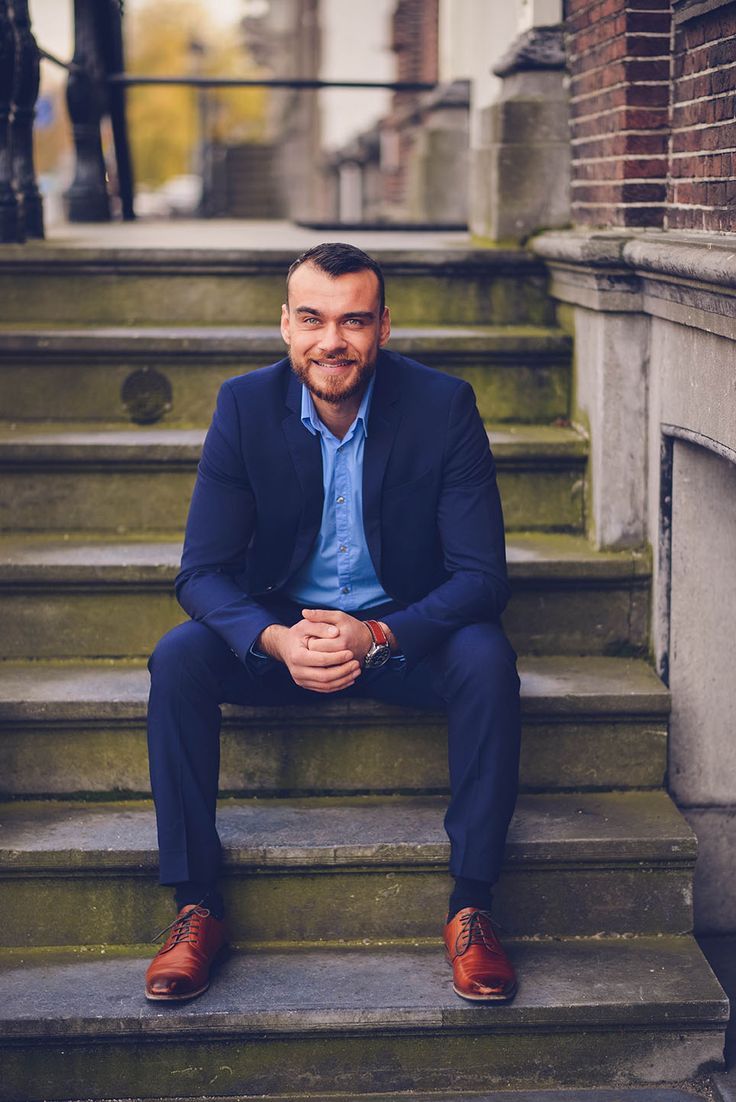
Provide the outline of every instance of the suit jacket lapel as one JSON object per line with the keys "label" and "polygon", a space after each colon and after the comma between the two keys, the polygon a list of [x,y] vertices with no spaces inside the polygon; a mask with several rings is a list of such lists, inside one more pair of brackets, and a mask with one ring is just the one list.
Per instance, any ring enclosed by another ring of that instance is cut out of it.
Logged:
{"label": "suit jacket lapel", "polygon": [[290,372],[286,397],[287,414],[282,423],[282,428],[302,492],[302,508],[297,537],[293,550],[287,578],[298,569],[312,546],[321,525],[323,506],[323,484],[321,447],[319,437],[309,432],[301,422],[301,383],[294,374]]}
{"label": "suit jacket lapel", "polygon": [[381,494],[386,467],[396,436],[401,417],[396,380],[389,357],[379,352],[376,367],[376,381],[372,399],[365,445],[363,471],[363,515],[365,536],[375,570],[380,580],[381,546]]}

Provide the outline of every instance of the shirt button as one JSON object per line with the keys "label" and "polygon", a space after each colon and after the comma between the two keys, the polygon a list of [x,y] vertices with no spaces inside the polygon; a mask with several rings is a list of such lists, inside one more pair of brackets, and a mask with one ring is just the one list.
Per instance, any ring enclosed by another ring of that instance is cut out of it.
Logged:
{"label": "shirt button", "polygon": [[343,586],[341,592],[344,594],[348,594],[350,591],[350,587],[348,586]]}
{"label": "shirt button", "polygon": [[343,504],[345,500],[343,496],[340,496],[336,498],[337,504]]}
{"label": "shirt button", "polygon": [[342,554],[343,553],[347,552],[348,548],[344,545],[340,545],[339,550]]}

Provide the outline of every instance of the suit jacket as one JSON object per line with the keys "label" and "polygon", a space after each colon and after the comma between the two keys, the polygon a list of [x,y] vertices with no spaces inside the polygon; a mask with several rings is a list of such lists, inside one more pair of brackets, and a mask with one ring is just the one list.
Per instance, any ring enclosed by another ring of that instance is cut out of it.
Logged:
{"label": "suit jacket", "polygon": [[[379,352],[364,455],[363,478],[364,531],[379,582],[400,608],[385,616],[411,666],[438,646],[453,630],[470,623],[498,619],[508,599],[502,513],[488,440],[469,384],[386,350]],[[220,634],[243,660],[262,629],[279,619],[267,605],[303,563],[319,531],[324,501],[320,441],[301,424],[301,385],[285,358],[274,365],[226,381],[219,393],[215,414],[204,445],[188,519],[181,568],[176,580],[177,598],[188,613]]]}

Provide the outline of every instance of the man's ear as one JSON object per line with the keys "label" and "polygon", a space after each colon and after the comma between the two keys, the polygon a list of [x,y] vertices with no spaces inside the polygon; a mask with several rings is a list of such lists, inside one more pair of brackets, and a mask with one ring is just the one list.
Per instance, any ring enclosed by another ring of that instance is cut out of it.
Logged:
{"label": "man's ear", "polygon": [[283,303],[281,309],[280,330],[282,338],[287,345],[290,345],[289,318],[288,304]]}
{"label": "man's ear", "polygon": [[389,339],[391,330],[390,313],[388,307],[385,307],[380,320],[379,331],[379,346],[383,346]]}

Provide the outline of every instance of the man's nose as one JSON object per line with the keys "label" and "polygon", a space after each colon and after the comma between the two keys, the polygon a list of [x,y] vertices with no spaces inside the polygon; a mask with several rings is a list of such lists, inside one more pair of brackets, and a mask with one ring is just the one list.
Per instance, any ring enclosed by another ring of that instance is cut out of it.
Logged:
{"label": "man's nose", "polygon": [[337,323],[327,323],[323,328],[320,338],[320,346],[323,352],[328,353],[337,351],[345,348],[345,340]]}

